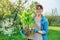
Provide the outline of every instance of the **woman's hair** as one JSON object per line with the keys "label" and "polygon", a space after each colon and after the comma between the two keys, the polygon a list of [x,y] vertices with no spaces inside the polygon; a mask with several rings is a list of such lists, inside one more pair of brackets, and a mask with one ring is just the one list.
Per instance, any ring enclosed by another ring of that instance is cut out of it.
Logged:
{"label": "woman's hair", "polygon": [[43,6],[41,5],[36,5],[36,9],[43,9]]}

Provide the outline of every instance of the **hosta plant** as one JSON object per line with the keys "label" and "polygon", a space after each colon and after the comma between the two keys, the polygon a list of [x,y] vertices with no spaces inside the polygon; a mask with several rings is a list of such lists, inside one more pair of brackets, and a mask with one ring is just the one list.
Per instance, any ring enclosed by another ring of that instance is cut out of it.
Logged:
{"label": "hosta plant", "polygon": [[33,24],[35,23],[33,17],[34,19],[34,13],[30,14],[32,13],[26,12],[22,12],[22,14],[18,14],[19,18],[20,17],[22,25],[23,31],[26,35],[26,36],[30,36],[30,34],[33,34],[33,30],[34,28]]}

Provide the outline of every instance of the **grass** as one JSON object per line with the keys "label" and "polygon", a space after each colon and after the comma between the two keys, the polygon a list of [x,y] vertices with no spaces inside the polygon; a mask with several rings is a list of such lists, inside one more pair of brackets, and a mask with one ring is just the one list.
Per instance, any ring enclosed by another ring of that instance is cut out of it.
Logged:
{"label": "grass", "polygon": [[60,40],[60,32],[58,31],[53,30],[49,30],[48,36],[48,40]]}
{"label": "grass", "polygon": [[[47,37],[48,35],[48,40],[60,40],[60,27],[54,26],[49,26],[49,31]],[[17,34],[13,34],[15,35],[9,37],[5,35],[3,36],[4,35],[0,35],[0,40],[26,40],[24,39],[20,39],[22,38],[18,32]]]}
{"label": "grass", "polygon": [[47,37],[48,35],[48,40],[60,40],[60,27],[54,26],[56,27],[52,26],[49,26],[49,31]]}
{"label": "grass", "polygon": [[49,30],[51,30],[60,31],[60,27],[56,26],[49,26]]}

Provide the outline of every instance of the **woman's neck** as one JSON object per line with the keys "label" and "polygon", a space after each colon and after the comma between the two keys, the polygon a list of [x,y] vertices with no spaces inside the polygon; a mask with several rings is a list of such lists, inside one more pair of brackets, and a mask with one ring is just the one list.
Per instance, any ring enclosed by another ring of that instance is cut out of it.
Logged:
{"label": "woman's neck", "polygon": [[41,17],[41,14],[38,14],[35,16],[40,17]]}
{"label": "woman's neck", "polygon": [[37,15],[36,13],[35,19],[37,22],[41,21],[41,15]]}

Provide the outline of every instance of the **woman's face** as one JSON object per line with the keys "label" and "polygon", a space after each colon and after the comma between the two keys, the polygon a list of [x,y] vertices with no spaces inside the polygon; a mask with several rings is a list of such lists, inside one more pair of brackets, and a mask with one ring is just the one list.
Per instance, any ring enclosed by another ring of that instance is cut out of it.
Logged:
{"label": "woman's face", "polygon": [[43,11],[43,9],[36,9],[36,14],[37,14],[41,15]]}

